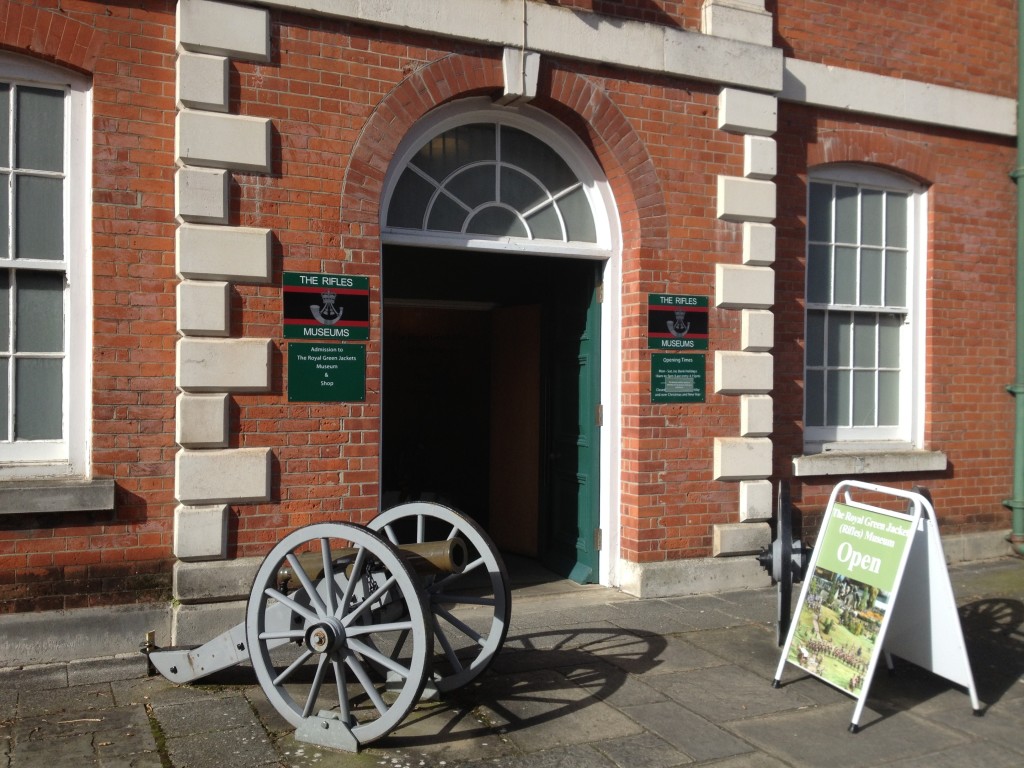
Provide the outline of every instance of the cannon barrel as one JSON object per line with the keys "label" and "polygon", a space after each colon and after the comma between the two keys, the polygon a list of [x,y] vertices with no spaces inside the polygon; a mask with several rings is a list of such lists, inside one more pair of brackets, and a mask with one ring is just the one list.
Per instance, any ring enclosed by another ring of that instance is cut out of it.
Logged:
{"label": "cannon barrel", "polygon": [[[459,536],[446,540],[405,544],[396,547],[399,553],[408,565],[421,575],[441,575],[461,573],[468,561],[468,550],[464,541]],[[323,577],[323,564],[321,552],[307,552],[297,555],[300,566],[309,578],[314,581]],[[286,562],[278,569],[277,582],[284,593],[295,587],[297,580],[290,564]],[[333,563],[336,567],[348,571],[357,552],[354,548],[333,551]]]}

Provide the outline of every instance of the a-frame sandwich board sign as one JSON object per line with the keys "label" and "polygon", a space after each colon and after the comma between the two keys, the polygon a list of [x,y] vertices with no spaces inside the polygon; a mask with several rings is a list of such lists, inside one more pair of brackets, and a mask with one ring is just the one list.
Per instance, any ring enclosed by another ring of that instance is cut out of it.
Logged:
{"label": "a-frame sandwich board sign", "polygon": [[[890,669],[892,654],[967,688],[975,715],[981,712],[932,504],[925,494],[855,481],[842,481],[832,491],[772,686],[779,687],[785,665],[789,662],[858,699],[849,729],[856,733],[879,657],[884,653]],[[905,499],[906,512],[893,511],[862,500],[880,498]]]}

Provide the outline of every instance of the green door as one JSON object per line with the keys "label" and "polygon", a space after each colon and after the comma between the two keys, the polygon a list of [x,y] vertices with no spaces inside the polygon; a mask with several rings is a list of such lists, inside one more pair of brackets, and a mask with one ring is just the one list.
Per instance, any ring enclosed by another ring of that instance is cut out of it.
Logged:
{"label": "green door", "polygon": [[543,517],[542,560],[549,569],[580,583],[598,581],[599,549],[597,538],[599,515],[600,305],[598,299],[600,266],[590,262],[564,262],[559,270],[559,279],[551,281],[553,292],[546,315],[545,418],[545,479],[546,513]]}

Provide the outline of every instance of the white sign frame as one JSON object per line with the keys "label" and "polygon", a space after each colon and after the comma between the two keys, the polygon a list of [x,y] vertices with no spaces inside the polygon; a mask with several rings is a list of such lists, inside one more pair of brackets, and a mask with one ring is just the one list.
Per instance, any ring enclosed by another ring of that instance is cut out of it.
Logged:
{"label": "white sign frame", "polygon": [[[967,689],[975,716],[982,714],[964,641],[962,629],[939,535],[937,517],[930,499],[924,494],[847,479],[833,489],[808,567],[807,574],[814,574],[821,549],[821,543],[830,524],[835,505],[841,494],[843,505],[911,522],[910,534],[901,554],[893,586],[889,595],[890,603],[881,623],[850,725],[849,731],[856,734],[877,664],[884,652],[888,667],[892,668],[891,656],[896,655]],[[799,623],[798,618],[807,598],[812,579],[806,578],[801,589],[773,683],[778,688]],[[903,499],[908,502],[907,512],[896,512],[855,500],[850,492],[856,490]],[[819,676],[824,681],[834,685],[831,681]]]}

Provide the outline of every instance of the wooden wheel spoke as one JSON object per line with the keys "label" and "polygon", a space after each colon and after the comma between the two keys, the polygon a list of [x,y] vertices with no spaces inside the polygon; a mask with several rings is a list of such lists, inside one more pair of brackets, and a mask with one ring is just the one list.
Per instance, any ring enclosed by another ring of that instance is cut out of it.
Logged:
{"label": "wooden wheel spoke", "polygon": [[399,675],[404,679],[408,679],[410,675],[410,671],[409,667],[404,666],[399,663],[370,645],[359,640],[349,638],[349,647],[368,660],[373,662],[394,672]]}
{"label": "wooden wheel spoke", "polygon": [[453,615],[448,611],[440,606],[435,606],[434,612],[437,617],[444,618],[449,624],[457,629],[476,643],[483,646],[485,637],[464,623]]}
{"label": "wooden wheel spoke", "polygon": [[328,666],[328,658],[327,654],[320,654],[316,671],[303,710],[303,717],[309,717],[313,712]]}
{"label": "wooden wheel spoke", "polygon": [[286,558],[293,571],[298,578],[310,600],[317,612],[318,617],[322,617],[326,615],[326,607],[312,582],[294,553],[288,553]]}
{"label": "wooden wheel spoke", "polygon": [[264,592],[265,595],[289,607],[293,612],[298,614],[308,621],[315,622],[320,618],[316,614],[289,597],[280,592],[276,589],[268,587]]}
{"label": "wooden wheel spoke", "polygon": [[350,653],[345,660],[347,665],[353,672],[359,681],[365,692],[370,699],[374,706],[382,716],[386,714],[389,708],[380,695],[365,668],[354,653]]}
{"label": "wooden wheel spoke", "polygon": [[283,671],[272,681],[275,686],[281,685],[307,660],[313,655],[313,652],[305,648],[302,653]]}

